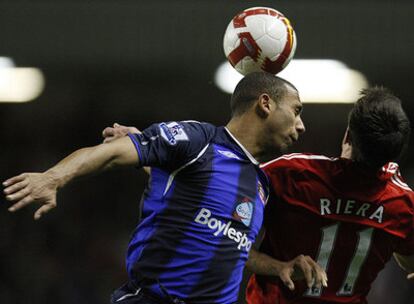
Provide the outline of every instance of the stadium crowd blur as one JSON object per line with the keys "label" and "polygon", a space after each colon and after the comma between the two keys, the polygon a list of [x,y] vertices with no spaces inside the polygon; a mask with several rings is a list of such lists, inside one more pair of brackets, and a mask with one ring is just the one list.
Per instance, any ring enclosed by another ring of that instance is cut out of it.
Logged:
{"label": "stadium crowd blur", "polygon": [[[193,119],[222,124],[227,121],[229,97],[213,84],[214,70],[225,59],[221,47],[223,33],[230,17],[247,6],[243,1],[226,2],[220,1],[115,1],[15,1],[0,1],[0,56],[10,56],[20,66],[34,66],[42,69],[46,79],[46,89],[37,100],[26,104],[0,103],[1,145],[0,177],[1,181],[22,171],[37,171],[45,169],[75,149],[100,143],[102,129],[114,122],[133,125],[142,128],[155,121]],[[130,233],[138,222],[140,196],[147,178],[142,171],[126,169],[108,173],[69,185],[58,195],[58,208],[39,222],[32,221],[33,207],[16,214],[9,214],[3,196],[0,205],[0,304],[107,303],[112,290],[126,280],[124,257]],[[296,58],[336,58],[365,73],[370,83],[387,85],[402,99],[410,119],[414,124],[414,93],[411,82],[414,59],[411,55],[414,48],[414,38],[409,32],[414,4],[408,1],[335,1],[335,5],[327,0],[309,2],[302,0],[276,4],[272,1],[250,1],[248,6],[274,6],[287,14],[294,24],[299,42]],[[311,152],[334,156],[338,155],[349,105],[327,104],[306,104],[303,116],[308,132],[290,151]],[[392,261],[378,278],[370,295],[371,304],[409,304],[414,300],[414,284],[405,280],[405,276]],[[414,186],[413,142],[401,164],[402,173],[409,185]]]}

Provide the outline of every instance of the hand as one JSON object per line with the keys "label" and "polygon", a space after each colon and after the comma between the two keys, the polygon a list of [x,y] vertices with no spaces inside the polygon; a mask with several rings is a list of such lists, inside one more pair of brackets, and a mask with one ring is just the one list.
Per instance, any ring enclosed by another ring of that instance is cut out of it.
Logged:
{"label": "hand", "polygon": [[326,272],[309,256],[299,255],[294,259],[288,262],[282,262],[280,268],[279,272],[279,276],[282,281],[290,290],[294,290],[295,286],[294,285],[293,280],[305,279],[307,284],[308,288],[312,288],[314,286],[317,288],[321,288],[322,286],[327,287],[327,281],[328,281]]}
{"label": "hand", "polygon": [[104,137],[104,141],[102,142],[106,143],[110,142],[118,138],[126,136],[129,133],[141,133],[137,128],[124,126],[114,122],[113,127],[109,127],[105,128],[102,132],[102,136]]}
{"label": "hand", "polygon": [[24,173],[6,180],[2,185],[5,187],[4,192],[7,200],[14,204],[8,209],[10,212],[14,212],[32,203],[38,203],[42,205],[34,214],[34,219],[37,220],[41,218],[43,214],[45,214],[57,206],[56,202],[57,184],[46,171],[45,173]]}
{"label": "hand", "polygon": [[410,280],[414,280],[414,273],[411,273],[407,275],[407,279]]}

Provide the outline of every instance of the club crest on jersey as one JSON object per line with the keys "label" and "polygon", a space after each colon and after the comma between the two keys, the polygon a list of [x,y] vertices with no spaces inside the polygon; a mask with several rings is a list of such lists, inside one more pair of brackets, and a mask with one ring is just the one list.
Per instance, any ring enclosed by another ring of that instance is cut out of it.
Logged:
{"label": "club crest on jersey", "polygon": [[245,201],[243,202],[242,202],[237,205],[233,214],[233,218],[237,220],[242,222],[245,226],[249,227],[250,225],[253,213],[253,203],[249,201]]}
{"label": "club crest on jersey", "polygon": [[171,145],[176,145],[178,141],[188,141],[189,139],[185,131],[184,130],[183,126],[176,122],[171,122],[167,124],[166,123],[162,123],[159,125],[161,136],[164,139]]}

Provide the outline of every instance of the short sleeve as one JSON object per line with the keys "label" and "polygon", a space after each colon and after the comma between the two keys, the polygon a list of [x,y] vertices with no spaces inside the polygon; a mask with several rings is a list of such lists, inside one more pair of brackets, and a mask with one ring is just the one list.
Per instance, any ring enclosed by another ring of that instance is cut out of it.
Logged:
{"label": "short sleeve", "polygon": [[211,124],[195,122],[176,122],[165,122],[154,124],[149,127],[139,134],[127,134],[134,144],[138,154],[140,166],[148,166],[159,167],[171,171],[177,169],[198,156],[198,154],[208,147],[209,142],[214,135],[216,128]]}

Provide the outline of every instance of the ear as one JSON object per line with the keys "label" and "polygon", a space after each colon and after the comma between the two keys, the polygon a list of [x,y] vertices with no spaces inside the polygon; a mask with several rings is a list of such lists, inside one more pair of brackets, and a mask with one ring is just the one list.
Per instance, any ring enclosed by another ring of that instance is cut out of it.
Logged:
{"label": "ear", "polygon": [[256,111],[257,115],[263,118],[265,118],[269,116],[271,111],[273,110],[275,106],[274,102],[270,97],[268,94],[264,93],[259,96],[257,101],[256,104]]}
{"label": "ear", "polygon": [[345,132],[344,137],[342,141],[342,145],[341,156],[343,158],[351,159],[352,157],[352,148],[351,135],[349,131],[349,127],[348,126]]}
{"label": "ear", "polygon": [[345,132],[344,137],[342,143],[342,145],[347,144],[351,144],[351,135],[349,131],[349,126],[348,126]]}

